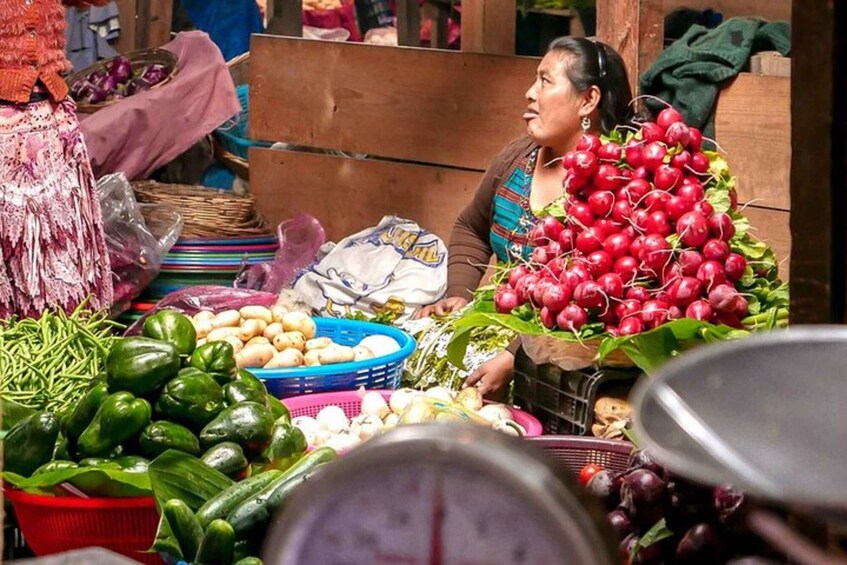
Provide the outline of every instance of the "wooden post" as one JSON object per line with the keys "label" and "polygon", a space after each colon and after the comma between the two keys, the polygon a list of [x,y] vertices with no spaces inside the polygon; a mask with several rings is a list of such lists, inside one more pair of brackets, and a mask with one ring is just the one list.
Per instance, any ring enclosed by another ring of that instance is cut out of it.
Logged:
{"label": "wooden post", "polygon": [[791,94],[792,104],[791,216],[790,221],[793,251],[791,255],[791,324],[847,323],[847,220],[847,112],[842,104],[847,94],[847,69],[837,63],[847,58],[847,44],[843,39],[847,33],[847,4],[828,0],[794,0],[792,12]]}
{"label": "wooden post", "polygon": [[597,39],[607,44],[620,53],[626,65],[633,93],[637,95],[638,77],[647,70],[663,47],[663,0],[596,0],[597,16]]}
{"label": "wooden post", "polygon": [[302,0],[270,0],[268,3],[268,23],[267,30],[269,34],[302,37],[303,33],[302,12]]}
{"label": "wooden post", "polygon": [[431,20],[430,47],[434,48],[445,49],[448,47],[449,35],[448,21],[450,12],[450,5],[439,2],[428,0],[424,3],[424,15]]}
{"label": "wooden post", "polygon": [[507,55],[514,55],[515,51],[516,19],[516,0],[463,0],[462,5],[462,21],[461,25],[462,43],[462,51]]}
{"label": "wooden post", "polygon": [[420,46],[421,13],[418,0],[397,0],[396,6],[397,10],[397,24],[398,44],[401,46]]}

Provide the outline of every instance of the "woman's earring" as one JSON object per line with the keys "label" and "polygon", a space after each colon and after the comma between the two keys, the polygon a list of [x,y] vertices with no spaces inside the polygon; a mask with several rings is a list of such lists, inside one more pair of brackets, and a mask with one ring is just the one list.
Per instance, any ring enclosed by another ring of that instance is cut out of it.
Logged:
{"label": "woman's earring", "polygon": [[591,128],[591,121],[589,117],[587,116],[583,116],[581,122],[581,126],[583,131],[586,132]]}

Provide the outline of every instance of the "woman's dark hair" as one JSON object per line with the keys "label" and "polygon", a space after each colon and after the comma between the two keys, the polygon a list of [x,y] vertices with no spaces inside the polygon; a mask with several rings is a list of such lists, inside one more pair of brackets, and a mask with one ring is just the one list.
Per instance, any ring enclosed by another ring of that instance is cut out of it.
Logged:
{"label": "woman's dark hair", "polygon": [[631,105],[632,94],[625,65],[620,55],[613,49],[605,44],[580,37],[565,36],[556,39],[549,45],[549,51],[555,51],[565,55],[573,55],[573,61],[567,65],[565,72],[567,77],[578,91],[582,92],[593,86],[597,86],[602,94],[597,107],[602,132],[607,134],[616,127],[630,122],[634,116]]}

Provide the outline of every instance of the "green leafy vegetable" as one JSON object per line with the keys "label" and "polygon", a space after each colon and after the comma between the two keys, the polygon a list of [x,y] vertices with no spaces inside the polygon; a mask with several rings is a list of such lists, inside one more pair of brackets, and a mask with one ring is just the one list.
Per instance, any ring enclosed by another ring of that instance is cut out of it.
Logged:
{"label": "green leafy vegetable", "polygon": [[27,478],[8,472],[3,473],[4,480],[19,489],[29,492],[41,493],[54,490],[64,483],[69,483],[90,496],[99,497],[129,497],[150,496],[152,492],[150,479],[146,473],[134,473],[121,470],[102,467],[77,467],[45,472]]}

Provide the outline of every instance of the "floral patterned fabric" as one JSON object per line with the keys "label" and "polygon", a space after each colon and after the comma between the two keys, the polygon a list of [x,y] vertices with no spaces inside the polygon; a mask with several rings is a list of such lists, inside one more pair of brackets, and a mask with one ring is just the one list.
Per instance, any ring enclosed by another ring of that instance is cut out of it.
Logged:
{"label": "floral patterned fabric", "polygon": [[60,103],[49,101],[20,105],[0,105],[0,318],[7,318],[12,315],[38,317],[45,308],[61,308],[70,312],[88,296],[92,294],[88,307],[97,309],[111,306],[112,282],[95,182],[72,101],[66,100]]}

